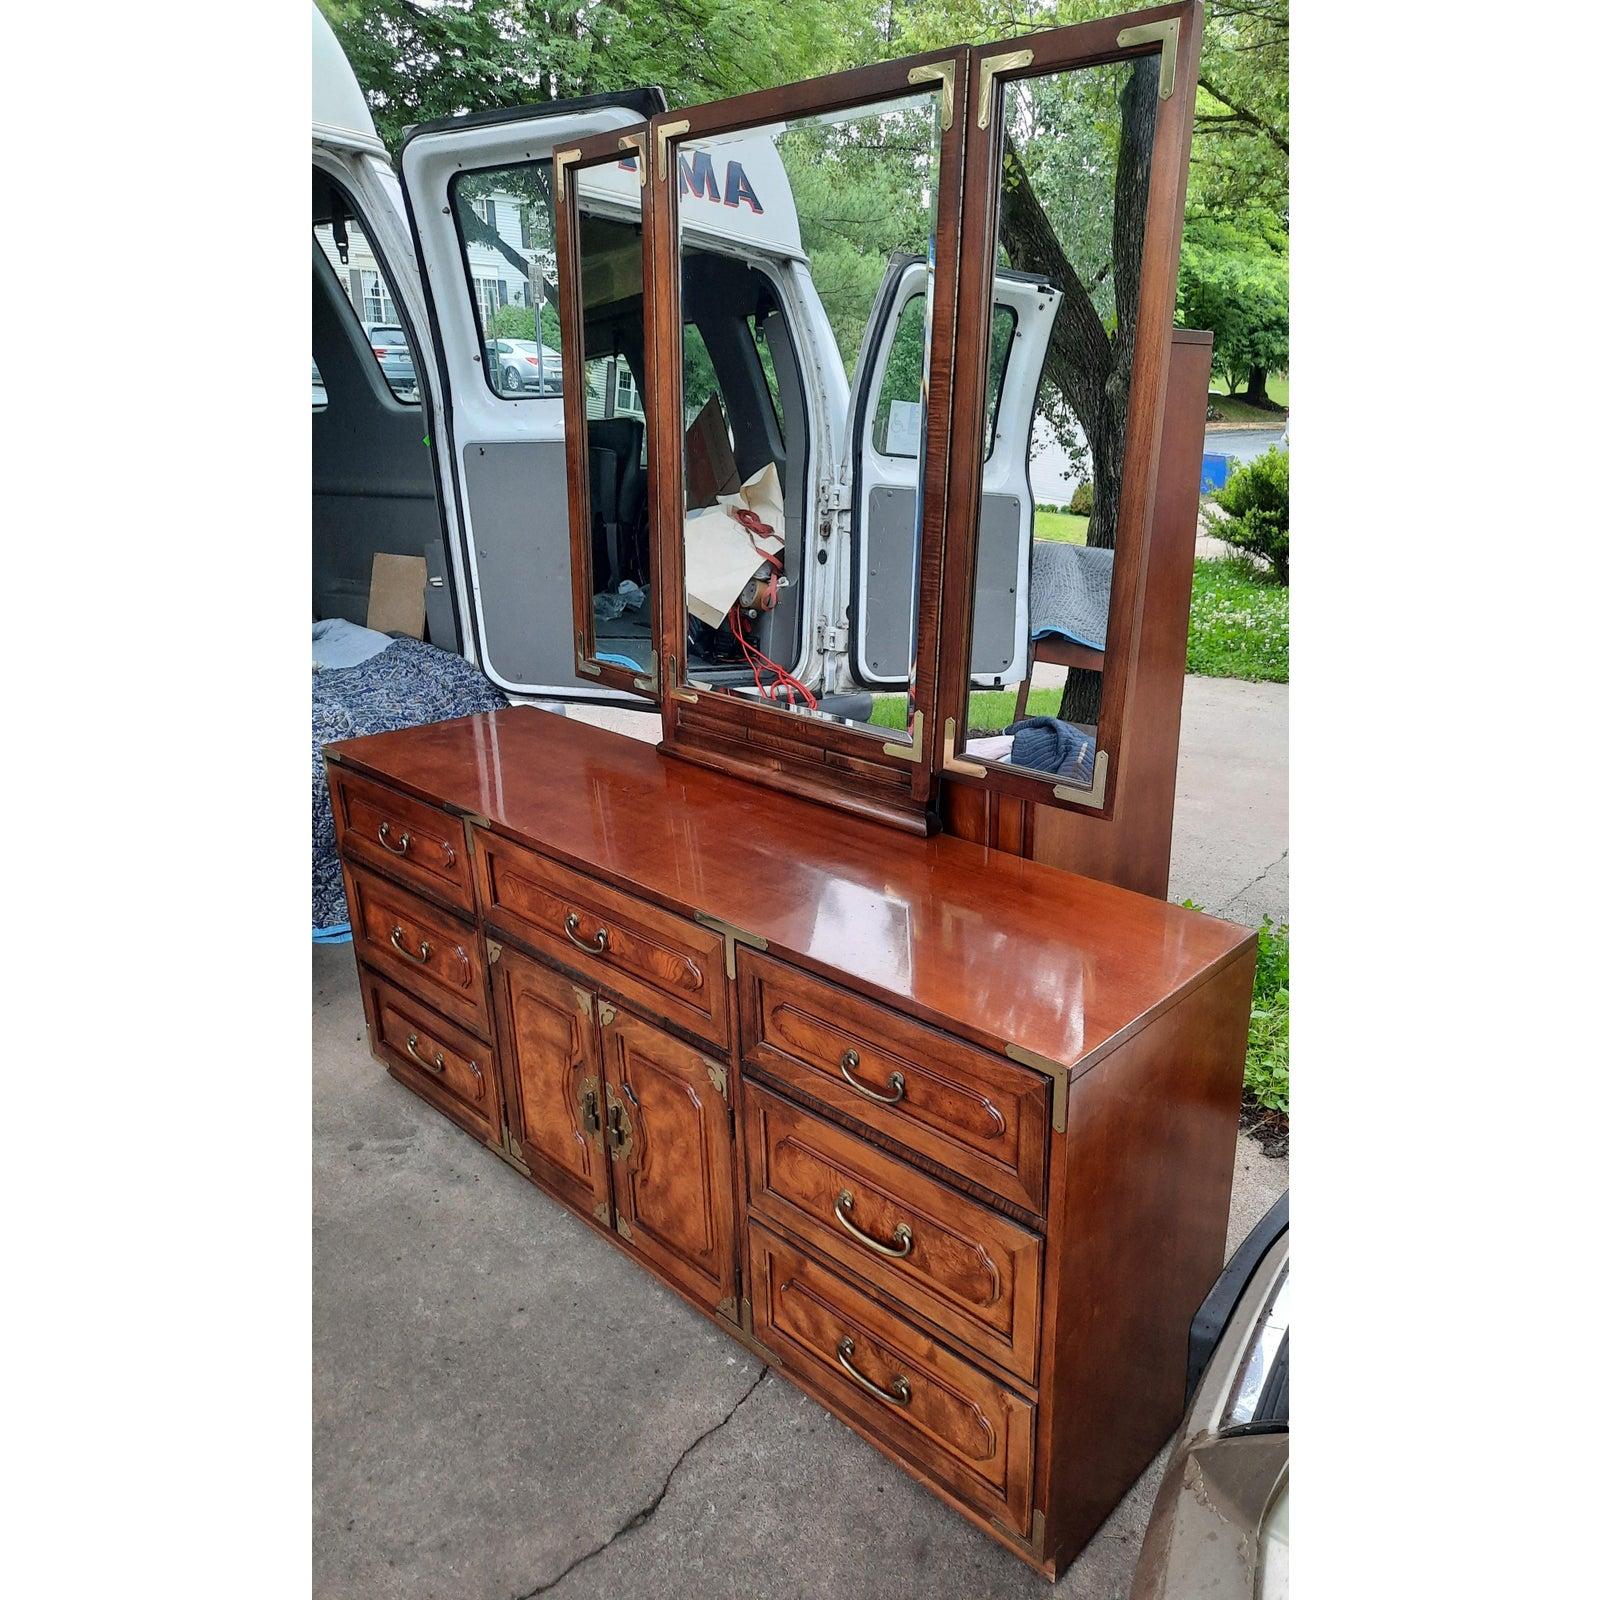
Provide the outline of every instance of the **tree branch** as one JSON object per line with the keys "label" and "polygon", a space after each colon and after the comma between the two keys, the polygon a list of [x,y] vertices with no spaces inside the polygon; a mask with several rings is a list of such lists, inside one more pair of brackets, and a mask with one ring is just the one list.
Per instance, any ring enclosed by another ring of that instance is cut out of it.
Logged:
{"label": "tree branch", "polygon": [[1220,90],[1212,79],[1203,75],[1198,80],[1199,86],[1230,111],[1238,119],[1255,128],[1286,155],[1290,150],[1287,136],[1253,112],[1241,106]]}

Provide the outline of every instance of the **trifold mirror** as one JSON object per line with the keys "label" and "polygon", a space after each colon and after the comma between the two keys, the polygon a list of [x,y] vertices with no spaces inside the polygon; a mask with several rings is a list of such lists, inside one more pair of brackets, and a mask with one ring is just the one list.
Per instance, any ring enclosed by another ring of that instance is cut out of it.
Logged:
{"label": "trifold mirror", "polygon": [[[1198,7],[1190,2],[972,49],[964,46],[680,111],[555,152],[554,167],[578,668],[591,681],[660,699],[666,746],[675,753],[922,831],[934,827],[934,775],[1031,800],[1110,814],[1144,580],[1198,50]],[[1057,480],[1092,484],[1092,509],[1080,517],[1037,513],[1030,466],[1045,455]]]}

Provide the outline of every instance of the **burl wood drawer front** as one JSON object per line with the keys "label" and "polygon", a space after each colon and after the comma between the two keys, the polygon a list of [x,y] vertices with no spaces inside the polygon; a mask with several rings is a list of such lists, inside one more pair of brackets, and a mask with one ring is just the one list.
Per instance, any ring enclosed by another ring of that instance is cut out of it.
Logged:
{"label": "burl wood drawer front", "polygon": [[1024,1534],[1031,1512],[1034,1406],[750,1220],[753,1334],[805,1378],[834,1410],[889,1446],[903,1461],[1008,1528]]}
{"label": "burl wood drawer front", "polygon": [[747,1082],[744,1087],[750,1206],[886,1292],[948,1339],[958,1340],[1031,1384],[1037,1368],[1042,1242],[1039,1236],[837,1127]]}
{"label": "burl wood drawer front", "polygon": [[327,770],[338,842],[345,859],[380,868],[415,888],[470,913],[474,904],[464,824],[457,818],[333,764]]}
{"label": "burl wood drawer front", "polygon": [[405,890],[352,866],[347,871],[352,929],[359,957],[423,998],[436,1009],[487,1039],[491,1034],[481,942],[475,928]]}
{"label": "burl wood drawer front", "polygon": [[729,1000],[721,935],[654,907],[491,834],[479,832],[475,838],[479,890],[486,919],[566,965],[611,988],[637,1004],[724,1048],[729,1044]]}
{"label": "burl wood drawer front", "polygon": [[502,1125],[499,1086],[493,1052],[483,1043],[377,975],[364,970],[362,981],[367,993],[367,1010],[372,1019],[374,1049],[406,1084],[453,1117],[486,1143],[499,1143]]}
{"label": "burl wood drawer front", "polygon": [[749,1065],[1001,1195],[1043,1216],[1046,1204],[1046,1152],[1049,1124],[1049,1080],[771,959],[741,949],[738,959],[742,1054]]}

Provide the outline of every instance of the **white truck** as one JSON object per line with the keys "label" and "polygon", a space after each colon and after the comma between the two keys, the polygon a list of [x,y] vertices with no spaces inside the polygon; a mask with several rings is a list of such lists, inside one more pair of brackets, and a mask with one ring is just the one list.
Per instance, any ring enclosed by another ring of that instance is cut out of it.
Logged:
{"label": "white truck", "polygon": [[[408,132],[395,173],[347,59],[314,7],[313,174],[313,602],[315,615],[364,623],[374,553],[426,556],[429,639],[466,657],[513,697],[616,699],[575,672],[562,399],[554,361],[509,381],[498,350],[511,317],[530,349],[552,327],[553,230],[545,194],[550,152],[583,136],[630,125],[665,107],[658,90],[642,90],[428,122]],[[906,688],[918,459],[904,415],[875,428],[893,334],[906,307],[928,287],[925,260],[893,257],[849,375],[811,276],[790,184],[770,140],[754,139],[679,158],[685,238],[695,245],[693,281],[685,276],[686,321],[715,368],[740,468],[776,462],[783,487],[788,569],[804,574],[774,613],[762,648],[821,697],[844,697]],[[992,400],[981,525],[974,682],[1015,684],[1025,671],[1033,504],[1027,468],[1037,393],[1058,292],[1041,280],[1000,273],[996,290],[997,330],[1008,340]],[[590,364],[591,423],[623,454],[634,505],[648,505],[636,379],[625,328],[610,352]],[[586,175],[585,210],[624,223],[639,220],[638,175],[621,164]],[[392,387],[362,328],[377,320],[406,328],[415,388]],[[776,390],[765,408],[736,402],[762,372]],[[761,415],[771,419],[762,437],[740,436]]]}

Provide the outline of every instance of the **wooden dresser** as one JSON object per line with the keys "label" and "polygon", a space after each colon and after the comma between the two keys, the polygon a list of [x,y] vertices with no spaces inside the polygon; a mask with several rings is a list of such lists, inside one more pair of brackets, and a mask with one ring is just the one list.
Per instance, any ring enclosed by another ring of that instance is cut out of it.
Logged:
{"label": "wooden dresser", "polygon": [[1160,1447],[1182,1412],[1188,1323],[1222,1265],[1255,941],[1245,929],[947,835],[921,838],[662,755],[649,745],[526,707],[329,746],[329,772],[371,1045],[395,1077],[577,1214],[967,1517],[1052,1577],[1075,1555]]}

